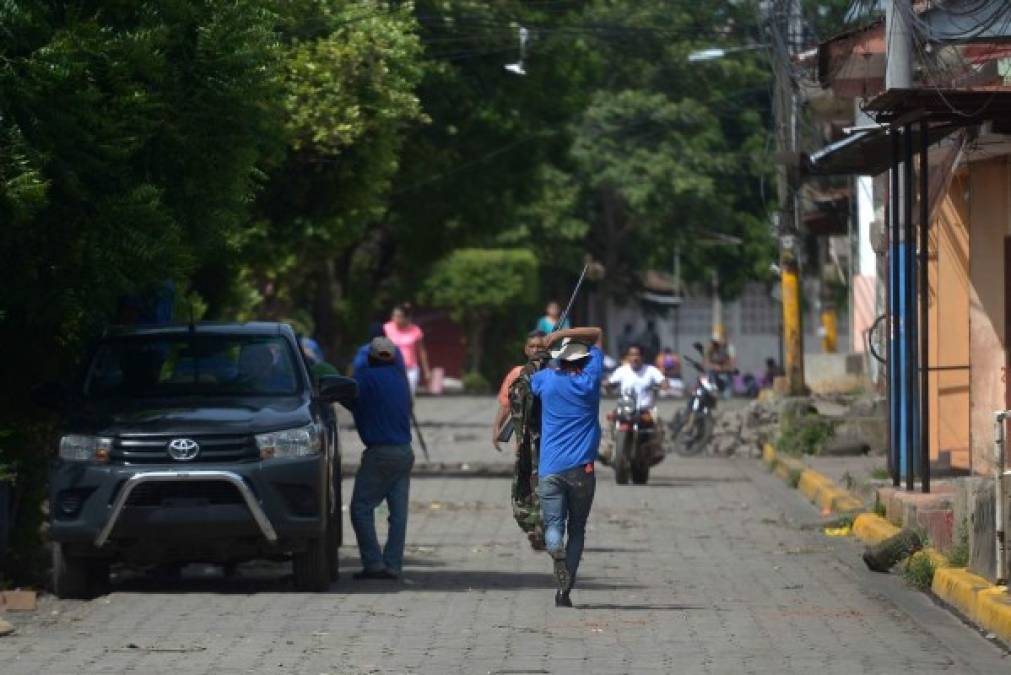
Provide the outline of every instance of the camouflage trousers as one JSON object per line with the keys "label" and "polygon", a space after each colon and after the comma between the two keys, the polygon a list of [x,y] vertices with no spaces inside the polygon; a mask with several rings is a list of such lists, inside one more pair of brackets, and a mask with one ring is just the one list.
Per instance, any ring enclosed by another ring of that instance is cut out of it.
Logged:
{"label": "camouflage trousers", "polygon": [[544,550],[544,534],[543,521],[538,494],[536,488],[536,478],[529,470],[529,462],[524,462],[518,458],[514,472],[512,486],[512,504],[513,516],[520,528],[526,533],[532,547],[536,550]]}

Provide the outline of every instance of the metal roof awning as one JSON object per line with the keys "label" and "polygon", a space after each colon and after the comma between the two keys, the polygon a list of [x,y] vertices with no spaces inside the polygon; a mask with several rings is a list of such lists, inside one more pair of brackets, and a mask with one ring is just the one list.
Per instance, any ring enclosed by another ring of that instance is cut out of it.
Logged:
{"label": "metal roof awning", "polygon": [[[875,127],[856,131],[847,137],[828,145],[809,156],[806,165],[806,172],[810,175],[822,176],[833,175],[877,175],[889,169],[892,162],[892,146],[887,127]],[[961,124],[943,124],[930,127],[928,131],[928,144],[935,144],[962,126]],[[921,133],[918,124],[912,130],[914,147],[919,147]]]}
{"label": "metal roof awning", "polygon": [[927,33],[933,42],[976,42],[990,40],[1011,40],[1011,28],[1008,21],[1007,13],[1008,9],[1007,0],[977,0],[972,3],[949,3],[962,6],[952,7],[938,6],[929,8],[921,16],[921,21],[925,22],[928,28]]}
{"label": "metal roof awning", "polygon": [[878,123],[891,123],[928,116],[932,121],[947,121],[974,124],[993,119],[1006,118],[1011,114],[1011,90],[1002,88],[986,89],[945,89],[934,87],[891,89],[868,101],[864,110],[873,116]]}

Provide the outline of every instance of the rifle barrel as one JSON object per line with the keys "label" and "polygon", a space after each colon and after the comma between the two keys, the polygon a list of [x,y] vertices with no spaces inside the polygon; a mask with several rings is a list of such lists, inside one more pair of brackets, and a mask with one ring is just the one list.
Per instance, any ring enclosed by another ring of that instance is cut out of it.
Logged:
{"label": "rifle barrel", "polygon": [[556,324],[553,330],[558,330],[563,327],[565,322],[577,296],[586,276],[590,264],[586,263],[583,269],[566,307]]}

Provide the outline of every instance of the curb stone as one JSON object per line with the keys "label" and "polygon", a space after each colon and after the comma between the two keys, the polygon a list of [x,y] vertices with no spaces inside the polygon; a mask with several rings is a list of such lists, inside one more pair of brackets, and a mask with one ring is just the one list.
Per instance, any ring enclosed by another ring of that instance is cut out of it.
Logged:
{"label": "curb stone", "polygon": [[[946,557],[928,546],[916,554],[929,557],[935,568],[931,588],[934,595],[977,625],[1006,643],[1011,642],[1011,597],[1006,586],[997,586],[963,568],[950,567]],[[789,481],[799,473],[799,480],[796,486],[808,500],[830,513],[854,513],[865,508],[862,501],[833,483],[828,477],[807,468],[799,459],[779,456],[771,444],[765,444],[762,459],[783,479]],[[852,527],[852,534],[866,545],[873,545],[899,533],[900,529],[884,518],[871,511],[857,514]]]}
{"label": "curb stone", "polygon": [[970,620],[1006,643],[1011,642],[1011,597],[1006,586],[995,586],[985,579],[973,574],[964,568],[941,567],[935,571],[931,589],[935,595],[947,604],[957,609]]}
{"label": "curb stone", "polygon": [[864,509],[863,501],[836,485],[830,478],[807,467],[801,459],[779,455],[771,444],[766,444],[763,448],[762,460],[770,466],[777,476],[792,483],[796,480],[795,486],[809,500],[824,512],[845,514],[858,512]]}

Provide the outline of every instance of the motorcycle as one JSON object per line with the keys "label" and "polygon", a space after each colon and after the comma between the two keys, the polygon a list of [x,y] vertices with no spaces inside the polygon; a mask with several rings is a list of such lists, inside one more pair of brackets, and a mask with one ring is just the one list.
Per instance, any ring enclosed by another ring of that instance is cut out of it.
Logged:
{"label": "motorcycle", "polygon": [[[711,438],[715,424],[714,413],[720,393],[719,385],[705,369],[703,364],[686,356],[685,360],[694,367],[698,374],[685,408],[679,411],[670,424],[675,452],[681,456],[692,456],[701,452]],[[702,346],[697,343],[694,347],[702,353]]]}
{"label": "motorcycle", "polygon": [[615,472],[616,484],[627,485],[630,478],[633,484],[642,485],[648,482],[650,468],[663,459],[665,453],[663,449],[664,431],[650,410],[640,410],[635,392],[621,394],[615,409],[608,417],[611,422],[611,445],[613,449],[609,461]]}

